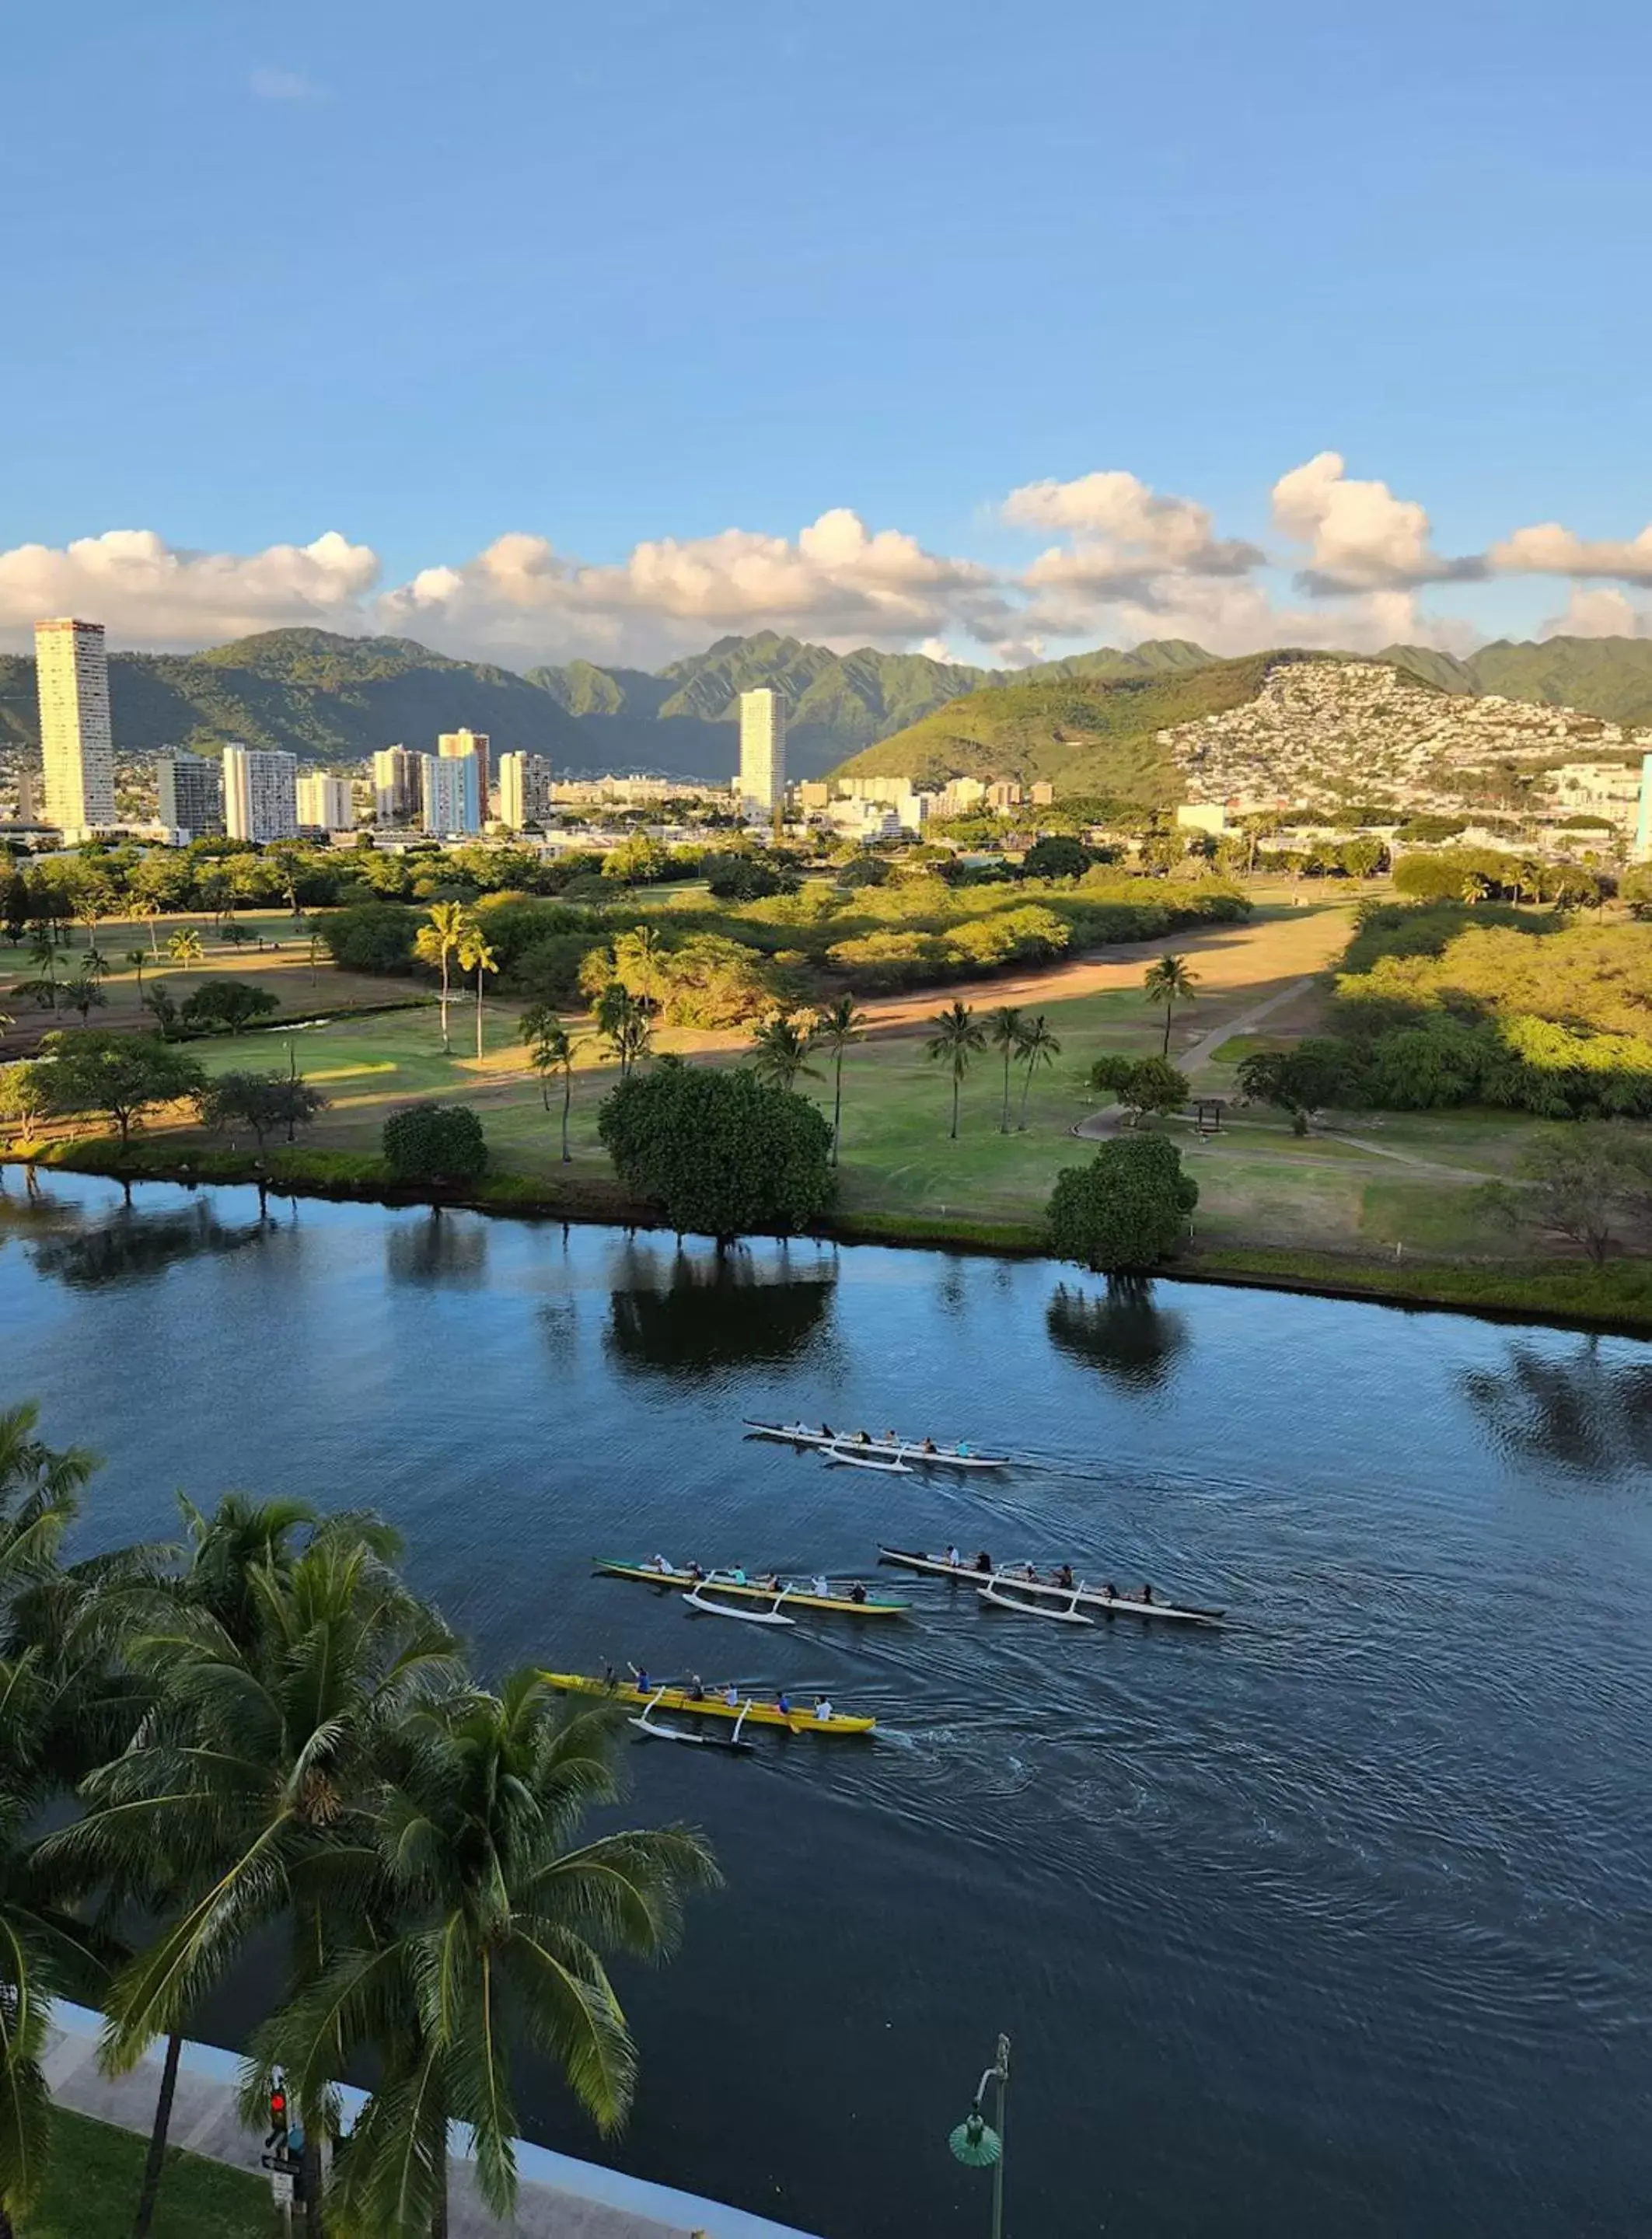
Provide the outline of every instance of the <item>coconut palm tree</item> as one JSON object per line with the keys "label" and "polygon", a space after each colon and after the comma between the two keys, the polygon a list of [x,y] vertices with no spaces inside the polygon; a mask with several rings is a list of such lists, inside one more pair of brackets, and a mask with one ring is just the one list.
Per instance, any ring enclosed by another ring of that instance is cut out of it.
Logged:
{"label": "coconut palm tree", "polygon": [[158,960],[159,953],[156,921],[160,914],[160,906],[152,897],[140,895],[132,898],[128,904],[128,914],[130,920],[148,925],[151,956]]}
{"label": "coconut palm tree", "polygon": [[1010,1130],[1009,1113],[1011,1088],[1010,1077],[1012,1062],[1019,1053],[1023,1045],[1026,1020],[1025,1013],[1019,1006],[1001,1006],[992,1011],[988,1022],[992,1044],[1003,1053],[1003,1090],[999,1133],[1005,1135]]}
{"label": "coconut palm tree", "polygon": [[123,952],[123,962],[136,973],[136,991],[137,1002],[141,1009],[143,1002],[143,974],[149,959],[146,952],[141,946]]}
{"label": "coconut palm tree", "polygon": [[833,1106],[831,1164],[839,1164],[843,1060],[847,1048],[861,1040],[868,1015],[857,1007],[852,995],[844,995],[820,1019],[814,1033],[814,1040],[832,1055],[833,1062]]}
{"label": "coconut palm tree", "polygon": [[634,997],[650,1006],[658,1007],[665,994],[665,960],[667,952],[655,928],[642,925],[618,935],[614,941],[614,958],[616,974]]}
{"label": "coconut palm tree", "polygon": [[415,941],[415,953],[421,961],[439,967],[441,980],[440,1012],[443,1054],[451,1054],[448,1020],[451,963],[466,935],[467,914],[461,905],[455,902],[435,902],[428,908],[429,923],[420,928]]}
{"label": "coconut palm tree", "polygon": [[1061,1043],[1049,1026],[1045,1014],[1040,1012],[1022,1027],[1019,1053],[1025,1062],[1018,1132],[1025,1132],[1028,1096],[1034,1071],[1040,1065],[1050,1066],[1061,1052]]}
{"label": "coconut palm tree", "polygon": [[561,1123],[561,1162],[571,1162],[568,1137],[572,1071],[577,1046],[563,1020],[550,1006],[531,1006],[521,1016],[519,1033],[529,1049],[529,1062],[541,1077],[542,1100],[547,1113],[550,1108],[548,1083],[551,1073],[560,1070],[564,1079]]}
{"label": "coconut palm tree", "polygon": [[169,934],[166,947],[169,956],[178,965],[201,963],[204,958],[204,945],[199,929],[194,927],[184,927]]}
{"label": "coconut palm tree", "polygon": [[813,1040],[810,1026],[793,1014],[776,1013],[762,1023],[754,1033],[752,1047],[751,1069],[764,1081],[787,1091],[792,1091],[799,1077],[820,1078],[819,1069],[806,1062]]}
{"label": "coconut palm tree", "polygon": [[631,994],[617,980],[605,988],[596,1002],[595,1015],[601,1036],[619,1061],[621,1080],[627,1079],[634,1066],[648,1053],[652,1039],[652,1023],[646,1001]]}
{"label": "coconut palm tree", "polygon": [[483,989],[485,974],[496,973],[499,968],[495,953],[489,945],[481,926],[474,917],[467,917],[456,953],[461,972],[475,972],[476,1003],[475,1008],[476,1055],[478,1061],[483,1057]]}
{"label": "coconut palm tree", "polygon": [[1178,1000],[1188,1001],[1195,999],[1198,975],[1191,970],[1184,956],[1167,953],[1148,967],[1144,978],[1144,992],[1146,1001],[1164,1004],[1164,1026],[1162,1053],[1167,1058],[1174,1008]]}
{"label": "coconut palm tree", "polygon": [[985,1031],[975,1018],[972,1007],[956,1000],[931,1020],[936,1030],[925,1045],[925,1055],[930,1061],[944,1061],[949,1066],[952,1085],[952,1120],[949,1139],[958,1139],[960,1086],[972,1055],[986,1046]]}
{"label": "coconut palm tree", "polygon": [[277,2063],[302,2103],[318,2101],[344,2058],[369,2056],[379,2080],[354,2129],[335,2184],[342,2226],[386,2239],[446,2239],[449,2124],[469,2126],[481,2194],[495,2216],[508,2218],[516,2196],[512,2047],[531,2045],[552,2056],[579,2100],[605,2134],[624,2123],[636,2076],[636,2050],[602,1956],[612,1950],[658,1959],[675,1945],[685,1893],[718,1882],[716,1865],[700,1838],[684,1827],[616,1831],[576,1842],[584,1812],[614,1801],[613,1713],[605,1707],[563,1715],[540,1674],[526,1670],[506,1678],[497,1694],[467,1690],[392,1737],[390,1777],[362,1832],[375,1864],[364,1916],[368,1926],[259,2036],[243,2105],[255,2112]]}

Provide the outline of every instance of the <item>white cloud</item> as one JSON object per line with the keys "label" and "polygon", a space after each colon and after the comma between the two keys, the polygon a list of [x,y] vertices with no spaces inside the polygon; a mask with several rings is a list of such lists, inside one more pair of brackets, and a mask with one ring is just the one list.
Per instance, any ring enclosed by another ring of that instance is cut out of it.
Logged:
{"label": "white cloud", "polygon": [[0,639],[16,645],[31,644],[33,622],[44,616],[70,614],[103,621],[116,640],[149,648],[190,648],[271,628],[304,624],[357,632],[365,627],[362,604],[381,572],[376,553],[330,531],[307,546],[278,545],[244,557],[174,548],[151,530],[113,530],[58,548],[27,544],[0,554]]}
{"label": "white cloud", "polygon": [[248,87],[255,97],[262,100],[305,103],[323,101],[329,97],[328,90],[302,73],[272,65],[260,65],[250,73]]}
{"label": "white cloud", "polygon": [[1524,527],[1491,548],[1491,563],[1502,572],[1551,574],[1576,578],[1618,578],[1635,584],[1652,585],[1652,525],[1644,528],[1632,541],[1585,541],[1556,522]]}
{"label": "white cloud", "polygon": [[1310,547],[1309,563],[1297,580],[1313,596],[1416,587],[1430,581],[1478,580],[1488,571],[1482,558],[1447,559],[1432,552],[1429,516],[1420,503],[1397,498],[1383,482],[1349,480],[1341,455],[1325,450],[1280,478],[1272,490],[1273,519],[1284,532]]}
{"label": "white cloud", "polygon": [[1003,507],[1004,517],[1013,524],[1065,531],[1072,538],[1071,548],[1053,548],[1040,555],[1026,571],[1025,581],[1034,588],[1045,584],[1096,592],[1137,583],[1164,571],[1191,575],[1244,575],[1266,557],[1251,543],[1214,537],[1209,509],[1183,497],[1160,495],[1128,472],[1108,469],[1061,482],[1048,479],[1012,490]]}
{"label": "white cloud", "polygon": [[1573,588],[1564,612],[1544,620],[1539,634],[1543,638],[1561,634],[1584,636],[1652,636],[1652,611],[1616,588]]}

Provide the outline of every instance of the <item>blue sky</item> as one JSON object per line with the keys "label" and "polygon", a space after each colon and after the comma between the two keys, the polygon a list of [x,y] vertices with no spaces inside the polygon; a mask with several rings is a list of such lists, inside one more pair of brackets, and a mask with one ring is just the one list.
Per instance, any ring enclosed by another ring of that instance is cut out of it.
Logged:
{"label": "blue sky", "polygon": [[[604,6],[317,0],[84,0],[9,23],[0,175],[14,345],[0,355],[8,468],[0,492],[0,626],[14,637],[41,597],[102,598],[117,638],[182,643],[267,621],[390,621],[462,651],[652,658],[732,624],[952,646],[978,659],[1205,621],[1235,641],[1277,610],[1356,642],[1410,611],[1423,632],[1529,632],[1569,610],[1589,627],[1638,627],[1652,556],[1616,550],[1647,523],[1649,11],[1617,3],[1388,6],[1163,0],[1151,10],[902,0],[606,0]],[[1556,522],[1593,547],[1581,569],[1495,566],[1485,581],[1417,582],[1366,500],[1369,550],[1351,588],[1302,594],[1292,570],[1324,568],[1312,534],[1283,535],[1269,501],[1278,478],[1324,452],[1429,516],[1434,555],[1483,555],[1529,525]],[[1054,545],[1140,559],[1130,599],[1098,595],[1129,570],[1091,568],[1084,594],[1040,602],[1018,575],[1052,536],[1001,511],[1012,490],[1118,472],[1209,513],[1214,535],[1260,548],[1242,579],[1186,573],[1126,533],[1117,494],[1064,522]],[[805,525],[846,508],[937,564],[830,538],[825,559],[796,552]],[[269,547],[307,547],[335,529],[357,557],[255,562]],[[472,565],[508,532],[563,555]],[[65,548],[116,529],[149,541],[75,559]]]}

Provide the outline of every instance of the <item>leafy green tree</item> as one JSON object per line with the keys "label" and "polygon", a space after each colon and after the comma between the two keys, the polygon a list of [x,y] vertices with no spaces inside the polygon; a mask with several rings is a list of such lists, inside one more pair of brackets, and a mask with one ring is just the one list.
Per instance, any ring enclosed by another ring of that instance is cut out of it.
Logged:
{"label": "leafy green tree", "polygon": [[460,1182],[474,1179],[486,1170],[488,1154],[480,1117],[469,1106],[427,1104],[408,1106],[384,1121],[381,1139],[383,1156],[395,1179],[414,1181]]}
{"label": "leafy green tree", "polygon": [[51,1066],[36,1063],[16,1061],[0,1069],[0,1120],[19,1124],[31,1138],[43,1120],[50,1116],[53,1110]]}
{"label": "leafy green tree", "polygon": [[480,1061],[483,1055],[483,998],[485,976],[498,973],[498,960],[476,918],[467,919],[457,953],[461,970],[475,973],[475,1016],[476,1058]]}
{"label": "leafy green tree", "polygon": [[162,1040],[170,1039],[178,1024],[178,1007],[165,980],[157,980],[151,985],[142,999],[143,1007],[148,1009],[155,1018]]}
{"label": "leafy green tree", "polygon": [[512,2046],[531,2046],[549,2055],[604,2133],[622,2124],[634,2086],[636,2051],[601,1955],[611,1949],[658,1960],[675,1945],[685,1893],[718,1881],[711,1853],[687,1828],[622,1830],[576,1842],[584,1811],[613,1801],[612,1715],[602,1709],[562,1717],[537,1672],[508,1677],[496,1696],[473,1688],[393,1738],[389,1777],[365,1830],[374,1869],[368,1916],[383,1927],[340,1950],[323,1975],[262,2035],[250,2108],[279,2062],[304,2100],[319,2101],[344,2058],[370,2057],[379,2076],[341,2166],[336,2202],[345,2227],[383,2239],[421,2239],[447,2231],[448,2124],[463,2123],[472,2133],[479,2189],[495,2216],[510,2218],[516,2196]]}
{"label": "leafy green tree", "polygon": [[427,923],[417,931],[413,950],[419,960],[439,969],[441,1029],[443,1054],[451,1054],[449,1031],[450,970],[467,933],[467,914],[461,903],[438,900],[429,907]]}
{"label": "leafy green tree", "polygon": [[707,854],[701,867],[713,898],[721,900],[749,903],[786,893],[792,883],[786,874],[751,852]]}
{"label": "leafy green tree", "polygon": [[925,1056],[932,1062],[945,1062],[951,1074],[952,1090],[950,1139],[956,1139],[959,1133],[959,1100],[962,1082],[972,1056],[986,1047],[985,1030],[975,1018],[972,1007],[956,1000],[931,1020],[935,1031],[925,1043]]}
{"label": "leafy green tree", "polygon": [[3,929],[8,942],[14,946],[20,943],[33,910],[31,888],[26,873],[14,867],[0,884],[0,928]]}
{"label": "leafy green tree", "polygon": [[823,1116],[806,1098],[760,1081],[748,1067],[713,1071],[665,1058],[651,1073],[624,1078],[605,1100],[599,1116],[599,1133],[624,1186],[637,1198],[660,1208],[676,1231],[710,1233],[721,1242],[746,1233],[788,1233],[802,1228],[831,1203],[835,1186],[829,1163],[830,1130]]}
{"label": "leafy green tree", "polygon": [[1028,1098],[1034,1072],[1040,1066],[1049,1067],[1061,1053],[1061,1042],[1049,1026],[1045,1013],[1038,1013],[1023,1026],[1020,1040],[1020,1054],[1025,1065],[1018,1130],[1025,1132]]}
{"label": "leafy green tree", "polygon": [[195,1096],[204,1083],[201,1069],[185,1053],[151,1036],[86,1030],[76,1033],[52,1033],[43,1038],[42,1054],[51,1062],[50,1076],[53,1110],[66,1114],[96,1113],[106,1115],[118,1130],[123,1155],[129,1147],[131,1127],[149,1109]]}
{"label": "leafy green tree", "polygon": [[182,1026],[193,1032],[238,1033],[255,1021],[275,1015],[280,1006],[275,995],[247,981],[228,977],[214,977],[193,990],[182,1003],[181,1013]]}
{"label": "leafy green tree", "polygon": [[1096,1093],[1112,1093],[1130,1113],[1132,1127],[1148,1113],[1167,1113],[1179,1110],[1186,1102],[1191,1090],[1187,1077],[1160,1056],[1140,1060],[1109,1053],[1095,1060],[1090,1071],[1090,1086]]}
{"label": "leafy green tree", "polygon": [[1198,1198],[1198,1184],[1182,1172],[1180,1150],[1161,1135],[1143,1135],[1104,1141],[1089,1166],[1063,1169],[1058,1176],[1047,1213],[1051,1251],[1057,1256],[1109,1274],[1148,1272],[1178,1247]]}
{"label": "leafy green tree", "polygon": [[549,1111],[549,1078],[554,1072],[561,1072],[563,1081],[561,1126],[561,1163],[571,1162],[568,1135],[572,1073],[576,1053],[575,1043],[562,1019],[549,1006],[539,1005],[524,1011],[520,1024],[520,1035],[529,1049],[529,1062],[540,1078],[545,1110]]}
{"label": "leafy green tree", "polygon": [[1018,1006],[1000,1006],[989,1013],[988,1026],[992,1045],[1001,1051],[1003,1061],[1003,1086],[999,1133],[1004,1135],[1010,1132],[1011,1066],[1023,1051],[1027,1024],[1026,1013]]}
{"label": "leafy green tree", "polygon": [[325,1095],[305,1080],[281,1073],[262,1073],[238,1071],[223,1073],[208,1080],[196,1100],[202,1124],[220,1133],[237,1126],[251,1128],[262,1151],[269,1134],[283,1128],[290,1143],[298,1126],[311,1124],[328,1103]]}
{"label": "leafy green tree", "polygon": [[1066,835],[1051,834],[1039,838],[1027,852],[1020,867],[1025,875],[1032,878],[1078,878],[1090,867],[1092,859],[1090,850],[1078,840]]}
{"label": "leafy green tree", "polygon": [[1148,967],[1144,978],[1144,993],[1147,1002],[1164,1005],[1164,1026],[1161,1054],[1167,1059],[1174,1009],[1178,1002],[1195,1000],[1198,975],[1191,970],[1184,956],[1166,953]]}
{"label": "leafy green tree", "polygon": [[419,929],[415,912],[398,900],[377,900],[355,902],[329,914],[322,923],[321,935],[337,969],[377,974],[399,974],[409,972],[415,960],[416,936]]}
{"label": "leafy green tree", "polygon": [[1609,1121],[1584,1121],[1538,1132],[1516,1160],[1517,1185],[1491,1183],[1481,1190],[1482,1200],[1515,1227],[1528,1227],[1578,1246],[1593,1264],[1602,1265],[1629,1227],[1652,1220],[1652,1146]]}
{"label": "leafy green tree", "polygon": [[1306,1039],[1290,1049],[1252,1052],[1241,1060],[1237,1073],[1242,1093],[1252,1100],[1272,1104],[1297,1116],[1329,1106],[1347,1106],[1362,1100],[1359,1053],[1344,1041],[1327,1037]]}
{"label": "leafy green tree", "polygon": [[844,1057],[848,1048],[861,1040],[868,1020],[849,994],[839,997],[822,1016],[815,1030],[815,1039],[832,1056],[833,1063],[833,1107],[831,1162],[834,1168],[839,1163],[841,1138],[842,1073]]}
{"label": "leafy green tree", "polygon": [[753,1038],[751,1067],[760,1080],[784,1090],[793,1090],[799,1077],[819,1078],[819,1069],[806,1062],[814,1041],[811,1025],[804,1020],[787,1014],[776,1014],[762,1023]]}
{"label": "leafy green tree", "polygon": [[204,960],[204,946],[199,929],[193,927],[181,927],[168,937],[167,952],[175,963],[181,965],[197,964]]}

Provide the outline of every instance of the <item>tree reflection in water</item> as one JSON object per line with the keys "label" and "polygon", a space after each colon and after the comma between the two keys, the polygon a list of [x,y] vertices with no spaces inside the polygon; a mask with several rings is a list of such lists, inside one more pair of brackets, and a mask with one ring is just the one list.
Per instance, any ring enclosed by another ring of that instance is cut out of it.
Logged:
{"label": "tree reflection in water", "polygon": [[421,1286],[441,1283],[479,1288],[486,1279],[489,1239],[487,1219],[480,1215],[448,1211],[434,1206],[423,1218],[394,1221],[386,1232],[386,1266],[391,1282]]}
{"label": "tree reflection in water", "polygon": [[693,1377],[709,1368],[793,1359],[808,1346],[826,1320],[833,1301],[837,1275],[829,1262],[817,1261],[804,1273],[793,1273],[787,1253],[760,1262],[746,1249],[693,1254],[680,1249],[670,1255],[633,1241],[618,1256],[605,1351],[620,1366]]}
{"label": "tree reflection in water", "polygon": [[77,1208],[60,1204],[53,1206],[52,1232],[30,1244],[30,1259],[37,1272],[76,1290],[87,1290],[153,1279],[170,1266],[196,1258],[236,1252],[259,1242],[269,1232],[265,1221],[229,1225],[217,1219],[211,1201],[204,1198],[180,1209],[146,1213],[123,1205],[105,1215],[89,1219]]}
{"label": "tree reflection in water", "polygon": [[1162,1385],[1189,1339],[1183,1315],[1156,1305],[1150,1278],[1114,1276],[1108,1279],[1101,1296],[1064,1282],[1058,1285],[1046,1311],[1046,1326],[1053,1344],[1071,1357],[1101,1369],[1111,1379],[1138,1392]]}
{"label": "tree reflection in water", "polygon": [[1626,1358],[1614,1346],[1591,1337],[1582,1339],[1576,1352],[1562,1358],[1522,1339],[1510,1343],[1506,1366],[1497,1370],[1473,1370],[1463,1374],[1463,1390],[1496,1444],[1505,1452],[1591,1476],[1621,1476],[1652,1466],[1652,1350],[1642,1358]]}

